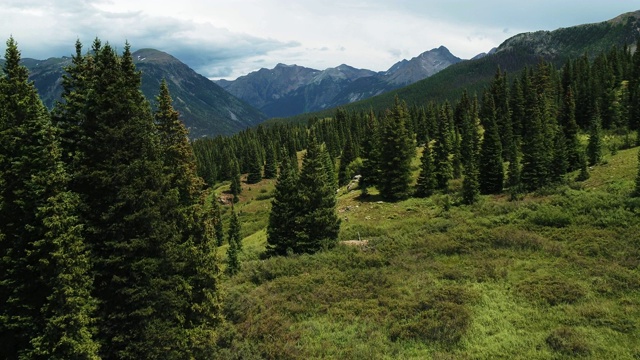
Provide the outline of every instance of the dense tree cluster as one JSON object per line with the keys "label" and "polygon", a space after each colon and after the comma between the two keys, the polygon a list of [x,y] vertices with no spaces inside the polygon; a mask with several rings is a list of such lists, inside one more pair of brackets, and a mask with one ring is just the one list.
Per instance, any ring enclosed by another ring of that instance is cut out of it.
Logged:
{"label": "dense tree cluster", "polygon": [[63,99],[50,115],[41,103],[24,67],[20,65],[20,54],[14,39],[7,41],[4,74],[0,79],[0,217],[0,339],[5,359],[32,358],[82,359],[109,358],[133,359],[148,358],[207,358],[219,319],[218,270],[213,242],[205,228],[207,217],[203,211],[204,183],[196,174],[195,157],[178,114],[173,108],[166,84],[161,84],[155,114],[140,91],[140,75],[134,67],[128,43],[121,56],[109,45],[96,40],[87,54],[82,54],[82,46],[78,41],[72,64],[65,75]]}
{"label": "dense tree cluster", "polygon": [[328,155],[326,148],[317,142],[313,134],[302,162],[302,167],[298,176],[297,169],[297,161],[291,165],[288,160],[284,160],[277,182],[267,230],[267,252],[272,255],[286,255],[290,253],[314,253],[320,250],[330,248],[336,244],[340,223],[336,213],[336,203],[335,182],[331,168],[333,164],[327,161]]}
{"label": "dense tree cluster", "polygon": [[[421,171],[415,186],[415,195],[423,197],[438,191],[448,191],[450,180],[462,178],[461,201],[468,204],[475,202],[480,194],[497,194],[506,190],[513,195],[534,190],[562,180],[566,173],[599,163],[603,157],[603,131],[627,134],[640,128],[640,55],[627,47],[613,49],[590,57],[586,55],[566,62],[560,69],[542,60],[536,65],[511,76],[499,68],[479,99],[465,93],[455,102],[433,103],[409,107],[397,99],[388,111],[378,114],[372,111],[350,113],[338,108],[333,119],[311,119],[308,124],[263,126],[243,132],[234,137],[198,140],[194,145],[202,177],[212,182],[230,179],[223,165],[231,158],[238,159],[242,171],[248,172],[256,157],[265,162],[273,144],[280,144],[290,155],[307,148],[309,141],[309,128],[314,127],[318,143],[324,143],[331,158],[338,161],[338,185],[343,186],[349,182],[347,169],[355,163],[360,174],[360,190],[366,195],[373,186],[378,189],[382,198],[393,201],[409,197],[408,185],[413,183],[410,166],[415,144],[422,147]],[[283,151],[276,151],[280,162]],[[588,140],[581,143],[579,134]]]}

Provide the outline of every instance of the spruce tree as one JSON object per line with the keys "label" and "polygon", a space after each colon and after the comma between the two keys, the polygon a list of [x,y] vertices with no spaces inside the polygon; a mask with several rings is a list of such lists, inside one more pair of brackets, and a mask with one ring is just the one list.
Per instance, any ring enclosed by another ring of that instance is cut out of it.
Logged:
{"label": "spruce tree", "polygon": [[94,339],[95,301],[91,295],[92,283],[89,258],[83,240],[82,225],[77,217],[78,197],[67,189],[69,178],[63,167],[60,147],[56,137],[57,132],[32,83],[28,82],[28,71],[20,62],[20,53],[14,38],[7,40],[3,75],[0,79],[0,176],[4,181],[0,181],[0,339],[3,357],[8,359],[27,358],[75,358],[98,359],[98,344]]}
{"label": "spruce tree", "polygon": [[213,224],[213,229],[215,234],[216,244],[218,247],[223,245],[224,240],[224,236],[222,220],[222,216],[221,207],[218,201],[218,199],[214,192],[212,197],[211,204],[211,220]]}
{"label": "spruce tree", "polygon": [[247,184],[256,184],[262,180],[262,172],[263,166],[261,158],[259,153],[257,149],[257,144],[250,145],[249,158],[249,169],[247,177]]}
{"label": "spruce tree", "polygon": [[547,159],[546,155],[549,149],[545,147],[543,115],[541,111],[540,99],[536,91],[531,85],[528,75],[523,75],[523,91],[526,95],[525,117],[523,118],[522,157],[521,182],[525,190],[535,190],[547,184],[549,179]]}
{"label": "spruce tree", "polygon": [[[76,76],[88,90],[80,96],[72,96],[74,87],[68,87],[62,97],[68,101],[56,108],[57,120],[61,122],[81,120],[77,131],[62,132],[65,144],[74,144],[77,156],[69,157],[74,179],[72,186],[80,195],[83,202],[81,218],[87,225],[86,237],[94,259],[95,295],[99,301],[100,328],[99,339],[104,344],[100,356],[108,358],[179,358],[191,353],[202,333],[210,333],[210,326],[218,317],[216,299],[216,263],[204,230],[199,178],[195,177],[195,165],[183,128],[177,127],[177,113],[171,108],[168,93],[161,89],[160,104],[155,121],[149,105],[140,90],[140,73],[135,69],[129,45],[125,45],[123,56],[118,56],[109,44],[103,46],[97,38],[80,68],[74,68]],[[69,113],[76,110],[81,114]]]}
{"label": "spruce tree", "polygon": [[496,194],[502,191],[504,180],[504,173],[502,157],[502,145],[495,117],[495,107],[491,94],[486,92],[483,98],[483,103],[481,115],[481,121],[485,128],[484,137],[481,146],[479,161],[479,177],[480,191],[485,194]]}
{"label": "spruce tree", "polygon": [[270,143],[268,143],[265,148],[265,155],[264,178],[267,179],[275,179],[277,176],[277,163],[276,152],[274,146]]}
{"label": "spruce tree", "polygon": [[445,112],[444,108],[442,108],[439,113],[437,127],[437,135],[435,139],[433,152],[434,154],[434,168],[436,179],[437,189],[442,190],[446,190],[448,186],[448,182],[452,177],[452,165],[449,157],[450,155],[450,131],[446,113]]}
{"label": "spruce tree", "polygon": [[463,162],[461,148],[461,137],[460,132],[456,129],[454,132],[453,144],[452,149],[453,156],[452,157],[452,175],[453,179],[459,179],[462,175]]}
{"label": "spruce tree", "polygon": [[421,165],[419,177],[418,177],[415,191],[414,196],[423,198],[428,197],[432,195],[436,188],[436,181],[434,171],[433,162],[431,154],[430,145],[428,141],[427,141],[424,147],[421,159]]}
{"label": "spruce tree", "polygon": [[370,111],[366,118],[364,138],[362,148],[363,164],[359,186],[363,195],[368,195],[368,188],[372,186],[377,186],[380,170],[379,166],[380,160],[380,148],[379,125],[373,111]]}
{"label": "spruce tree", "polygon": [[568,87],[563,100],[563,105],[561,109],[560,120],[559,122],[562,128],[566,142],[566,153],[568,164],[568,171],[577,170],[580,166],[579,154],[581,150],[578,138],[578,133],[579,129],[576,120],[576,106],[574,96],[571,87]]}
{"label": "spruce tree", "polygon": [[602,136],[601,121],[600,114],[596,106],[590,125],[589,130],[589,140],[587,146],[586,153],[589,165],[592,166],[596,165],[600,163],[602,159],[602,146],[603,148],[602,140]]}
{"label": "spruce tree", "polygon": [[511,146],[515,147],[511,152],[516,155],[513,160],[509,162],[509,165],[507,171],[507,186],[512,199],[516,199],[518,195],[522,192],[521,175],[521,166],[520,162],[521,156],[520,151],[517,147],[514,141]]}
{"label": "spruce tree", "polygon": [[343,186],[349,183],[350,179],[346,171],[349,164],[356,158],[356,154],[352,139],[349,136],[345,142],[340,159],[340,163],[338,173],[338,185]]}
{"label": "spruce tree", "polygon": [[[461,153],[463,161],[462,201],[466,204],[474,204],[478,199],[480,191],[478,167],[479,149],[479,136],[477,120],[478,116],[478,104],[477,97],[475,97],[472,104],[464,100],[465,105],[461,110],[460,119],[461,123],[462,135]],[[466,97],[466,91],[463,95],[463,101]]]}
{"label": "spruce tree", "polygon": [[563,132],[560,130],[556,132],[554,138],[553,157],[551,165],[550,173],[551,177],[551,181],[556,183],[561,181],[563,176],[567,173],[569,166],[568,155],[565,136]]}
{"label": "spruce tree", "polygon": [[314,253],[320,250],[333,247],[336,243],[340,225],[340,221],[336,213],[336,203],[335,182],[329,179],[329,173],[323,160],[327,155],[323,147],[318,144],[316,138],[312,134],[303,162],[298,184],[300,200],[299,212],[295,217],[299,228],[296,227],[294,249],[295,253]]}
{"label": "spruce tree", "polygon": [[490,91],[495,107],[495,119],[498,130],[498,132],[501,142],[502,158],[510,162],[515,154],[510,153],[512,149],[511,144],[514,140],[511,112],[509,101],[509,89],[507,83],[507,74],[498,67],[492,83],[490,87]]}
{"label": "spruce tree", "polygon": [[239,200],[239,194],[241,193],[242,187],[241,188],[240,171],[239,166],[237,160],[234,158],[231,163],[231,176],[230,191],[233,197],[232,199],[233,203],[237,203]]}
{"label": "spruce tree", "polygon": [[[165,309],[154,317],[153,325],[146,329],[160,339],[155,341],[164,342],[163,347],[171,349],[162,355],[168,358],[176,358],[192,351],[186,346],[186,341],[197,342],[197,338],[201,332],[212,332],[213,328],[207,328],[219,315],[215,298],[202,296],[201,292],[215,289],[200,289],[197,285],[204,283],[217,286],[217,274],[211,273],[211,269],[202,269],[199,259],[211,258],[210,249],[214,240],[209,237],[205,229],[204,204],[203,180],[197,176],[195,157],[187,136],[187,130],[179,119],[179,113],[172,107],[172,101],[166,81],[162,81],[157,99],[159,109],[153,114],[159,138],[159,148],[167,180],[162,202],[159,206],[165,225],[170,229],[177,229],[172,236],[168,236],[162,246],[161,267],[164,274],[164,284],[158,293],[158,307]],[[207,311],[193,312],[192,308],[208,309]],[[171,340],[175,345],[170,348]]]}
{"label": "spruce tree", "polygon": [[242,239],[240,235],[241,227],[236,211],[232,211],[232,215],[230,221],[228,233],[228,241],[231,245],[231,241],[236,242],[236,247],[238,251],[242,251]]}
{"label": "spruce tree", "polygon": [[411,168],[410,169],[411,161],[415,155],[415,148],[412,140],[405,126],[408,114],[407,115],[406,104],[400,102],[396,95],[394,108],[389,113],[382,124],[380,144],[380,160],[379,167],[380,173],[378,181],[381,195],[383,199],[391,201],[401,200],[407,198],[410,194]]}
{"label": "spruce tree", "polygon": [[267,230],[267,255],[286,255],[294,251],[299,222],[297,217],[300,212],[302,204],[298,187],[297,164],[291,164],[291,159],[287,156],[283,156],[279,173],[275,187]]}
{"label": "spruce tree", "polygon": [[586,153],[581,153],[580,159],[580,171],[575,180],[578,181],[584,181],[588,179],[589,179],[590,175],[588,169]]}
{"label": "spruce tree", "polygon": [[239,259],[238,258],[238,254],[242,249],[240,230],[240,225],[239,220],[235,211],[232,211],[232,214],[229,227],[228,237],[229,247],[227,253],[228,262],[226,272],[231,275],[235,275],[239,271],[240,267]]}

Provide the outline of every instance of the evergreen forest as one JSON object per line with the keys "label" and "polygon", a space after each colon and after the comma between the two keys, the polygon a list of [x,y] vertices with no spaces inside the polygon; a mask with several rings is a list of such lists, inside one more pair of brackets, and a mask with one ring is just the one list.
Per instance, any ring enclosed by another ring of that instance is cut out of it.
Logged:
{"label": "evergreen forest", "polygon": [[16,40],[8,39],[0,87],[0,355],[2,359],[351,359],[640,358],[640,59],[639,42],[567,60],[561,68],[543,60],[512,75],[497,67],[491,82],[479,93],[462,89],[456,101],[408,103],[398,97],[386,111],[336,109],[333,117],[308,119],[307,123],[276,123],[249,128],[234,135],[189,140],[165,82],[159,86],[153,108],[141,93],[141,74],[134,65],[128,42],[121,53],[97,38],[87,50],[77,41],[71,67],[65,69],[63,98],[49,111],[42,103],[21,58]]}

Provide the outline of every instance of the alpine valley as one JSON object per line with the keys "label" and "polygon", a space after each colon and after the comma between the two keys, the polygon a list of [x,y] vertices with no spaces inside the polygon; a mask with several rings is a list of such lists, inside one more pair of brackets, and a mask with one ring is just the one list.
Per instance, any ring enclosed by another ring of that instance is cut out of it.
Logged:
{"label": "alpine valley", "polygon": [[[161,80],[165,79],[175,102],[174,106],[180,112],[182,121],[188,127],[191,139],[206,136],[229,135],[259,124],[268,118],[289,116],[327,109],[371,97],[424,79],[461,60],[453,55],[444,46],[424,53],[410,60],[402,60],[383,73],[343,65],[321,71],[300,66],[279,64],[273,70],[262,69],[232,81],[212,81],[201,75],[171,55],[154,49],[141,49],[132,54],[137,68],[142,74],[142,92],[154,104]],[[30,70],[30,78],[34,83],[45,105],[51,109],[62,93],[62,78],[65,67],[71,64],[71,57],[40,60],[25,58],[22,63]]]}

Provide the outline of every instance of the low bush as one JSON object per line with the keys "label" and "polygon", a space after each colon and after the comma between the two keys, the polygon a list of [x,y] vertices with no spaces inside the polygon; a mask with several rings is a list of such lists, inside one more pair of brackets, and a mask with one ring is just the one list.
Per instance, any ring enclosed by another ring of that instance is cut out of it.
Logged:
{"label": "low bush", "polygon": [[583,336],[572,328],[564,326],[554,330],[547,336],[546,341],[547,344],[551,349],[564,355],[581,356],[585,356],[590,354],[590,350],[588,345]]}
{"label": "low bush", "polygon": [[562,228],[570,225],[572,221],[571,215],[564,209],[559,207],[553,206],[542,206],[537,211],[533,212],[529,218],[533,224],[542,226],[551,227]]}
{"label": "low bush", "polygon": [[580,285],[574,282],[570,282],[560,278],[549,276],[539,278],[525,281],[517,285],[516,291],[528,299],[538,302],[543,302],[549,305],[553,306],[561,304],[572,304],[577,302],[586,296],[586,290]]}
{"label": "low bush", "polygon": [[437,290],[425,299],[416,304],[393,312],[393,320],[389,331],[391,340],[395,341],[402,340],[419,340],[427,342],[436,342],[448,347],[456,345],[467,332],[471,322],[471,313],[467,304],[473,301],[473,295],[466,292],[462,287],[450,286]]}

